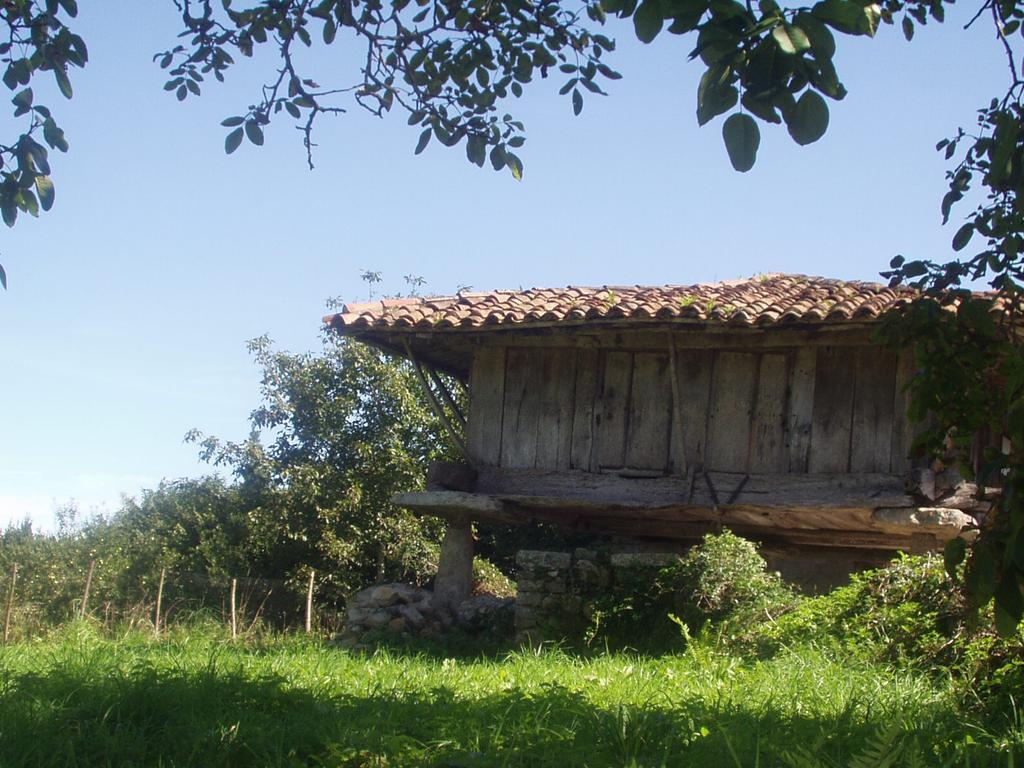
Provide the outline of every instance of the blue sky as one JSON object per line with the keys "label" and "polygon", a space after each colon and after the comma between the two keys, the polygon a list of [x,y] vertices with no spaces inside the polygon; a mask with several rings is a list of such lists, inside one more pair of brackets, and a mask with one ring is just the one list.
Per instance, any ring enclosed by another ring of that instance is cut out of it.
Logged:
{"label": "blue sky", "polygon": [[[122,493],[133,494],[162,480],[209,472],[182,437],[192,427],[232,440],[247,434],[246,417],[258,401],[258,375],[245,350],[246,340],[265,333],[289,351],[317,349],[326,298],[366,299],[361,269],[382,271],[385,292],[401,290],[403,274],[422,275],[432,293],[521,286],[690,283],[779,271],[873,280],[895,253],[944,259],[955,225],[942,228],[938,211],[945,166],[933,143],[974,118],[974,110],[1004,88],[1005,66],[986,26],[964,32],[969,7],[953,7],[945,25],[921,29],[910,45],[890,26],[875,40],[841,40],[837,67],[851,95],[833,107],[829,133],[814,146],[798,148],[782,129],[764,128],[758,164],[746,175],[731,171],[721,139],[721,119],[699,129],[694,114],[699,65],[685,59],[693,40],[661,36],[649,47],[632,40],[631,24],[609,25],[620,46],[612,61],[625,78],[609,85],[610,98],[591,97],[575,119],[555,77],[537,84],[509,108],[527,124],[525,181],[468,165],[461,150],[432,145],[419,157],[411,154],[419,132],[398,115],[383,122],[355,111],[320,124],[315,172],[308,171],[298,134],[283,122],[270,128],[264,148],[246,146],[225,157],[220,120],[252,103],[263,68],[249,61],[200,99],[181,104],[162,90],[163,74],[150,59],[175,43],[176,21],[171,0],[106,0],[84,6],[78,29],[90,46],[91,65],[75,79],[74,101],[52,99],[72,148],[53,162],[58,201],[52,212],[0,234],[10,289],[0,296],[0,403],[0,525],[27,516],[48,527],[57,505],[74,500],[83,512],[116,510]],[[342,55],[320,57],[317,65],[343,68]]]}

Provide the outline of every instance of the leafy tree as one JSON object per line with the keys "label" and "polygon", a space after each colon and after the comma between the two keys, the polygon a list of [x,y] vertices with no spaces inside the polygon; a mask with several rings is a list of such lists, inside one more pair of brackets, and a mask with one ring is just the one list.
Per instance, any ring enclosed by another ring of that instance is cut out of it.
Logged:
{"label": "leafy tree", "polygon": [[193,432],[189,438],[200,445],[203,459],[232,469],[247,517],[248,552],[262,553],[259,573],[293,576],[299,568],[316,567],[341,593],[371,581],[390,578],[422,581],[434,573],[441,523],[433,518],[419,518],[391,503],[393,493],[422,486],[427,465],[452,450],[440,424],[423,397],[410,365],[393,360],[377,350],[327,333],[324,355],[295,355],[275,350],[265,336],[249,344],[261,370],[263,402],[251,415],[252,434],[246,442],[225,442]]}

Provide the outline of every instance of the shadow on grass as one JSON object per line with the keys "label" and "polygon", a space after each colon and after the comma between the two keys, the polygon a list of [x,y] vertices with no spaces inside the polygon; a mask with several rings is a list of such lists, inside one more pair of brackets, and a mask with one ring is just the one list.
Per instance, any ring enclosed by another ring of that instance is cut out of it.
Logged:
{"label": "shadow on grass", "polygon": [[[296,688],[280,675],[227,672],[213,665],[197,672],[162,671],[142,664],[100,677],[57,671],[44,675],[13,676],[0,670],[0,766],[277,766],[292,765],[391,768],[398,766],[720,766],[775,765],[785,752],[800,748],[813,753],[818,765],[844,765],[885,732],[884,714],[843,712],[833,717],[794,716],[768,705],[756,711],[735,705],[721,707],[703,698],[641,707],[598,708],[568,688],[548,683],[528,693],[518,688],[482,692],[470,679],[456,691],[446,687],[414,692],[354,678],[345,683],[353,692],[318,695]],[[949,725],[935,720],[917,724],[924,734]]]}

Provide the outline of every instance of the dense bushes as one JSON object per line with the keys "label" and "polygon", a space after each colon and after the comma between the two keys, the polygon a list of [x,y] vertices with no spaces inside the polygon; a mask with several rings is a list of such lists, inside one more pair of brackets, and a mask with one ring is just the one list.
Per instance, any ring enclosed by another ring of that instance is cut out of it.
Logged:
{"label": "dense bushes", "polygon": [[751,626],[739,645],[767,656],[785,647],[811,643],[835,646],[846,655],[954,676],[960,683],[965,696],[980,701],[998,701],[1005,704],[1007,694],[1019,697],[1024,689],[1024,625],[1011,637],[999,637],[995,631],[990,605],[978,612],[966,603],[959,585],[946,572],[942,560],[936,555],[898,557],[889,567],[853,575],[850,584],[823,596],[801,600],[788,612],[771,621]]}
{"label": "dense bushes", "polygon": [[1012,696],[1024,698],[1024,626],[1012,637],[999,637],[994,630],[990,606],[978,611],[966,603],[958,583],[947,574],[941,558],[934,555],[897,557],[888,567],[853,575],[850,584],[818,597],[802,597],[787,588],[776,574],[770,572],[753,544],[726,531],[719,535],[709,535],[677,562],[662,569],[652,582],[649,573],[637,573],[634,580],[622,579],[594,607],[589,641],[654,649],[681,648],[686,640],[751,659],[772,657],[793,648],[815,646],[840,658],[896,667],[953,679],[965,702],[985,708],[1013,710]]}
{"label": "dense bushes", "polygon": [[618,571],[614,585],[590,606],[591,625],[587,634],[588,643],[641,646],[646,649],[679,647],[682,643],[680,625],[686,628],[684,634],[695,634],[710,623],[742,626],[751,620],[758,621],[782,612],[795,598],[776,572],[768,572],[766,563],[752,543],[725,530],[720,534],[709,534],[676,562],[661,569],[653,579],[649,568]]}

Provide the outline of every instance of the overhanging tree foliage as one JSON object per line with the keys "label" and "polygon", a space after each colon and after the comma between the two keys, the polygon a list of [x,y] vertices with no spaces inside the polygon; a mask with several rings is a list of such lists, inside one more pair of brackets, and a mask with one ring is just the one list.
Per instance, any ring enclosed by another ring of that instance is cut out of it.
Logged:
{"label": "overhanging tree foliage", "polygon": [[[609,64],[615,42],[601,32],[611,16],[631,20],[636,37],[648,44],[662,34],[690,36],[704,71],[696,94],[697,119],[701,126],[724,114],[722,133],[732,166],[744,172],[756,163],[761,123],[781,124],[801,146],[819,140],[829,125],[829,102],[843,99],[847,93],[833,62],[837,36],[874,36],[881,24],[899,24],[908,41],[927,20],[943,22],[947,0],[821,0],[811,5],[783,7],[774,0],[561,0],[265,0],[242,5],[228,0],[173,0],[182,16],[181,43],[154,58],[170,75],[165,87],[181,100],[200,95],[210,77],[222,81],[238,57],[251,57],[259,46],[274,50],[276,63],[251,105],[224,120],[226,152],[232,153],[246,140],[260,146],[272,121],[290,120],[300,129],[312,166],[313,130],[319,116],[343,113],[352,103],[380,116],[398,109],[419,129],[418,153],[434,138],[448,146],[463,145],[469,161],[522,177],[523,165],[515,151],[525,143],[524,126],[504,107],[535,79],[558,76],[576,114],[583,110],[585,93],[603,94],[601,81],[621,77]],[[943,263],[896,258],[888,275],[895,281],[912,281],[929,296],[893,340],[916,346],[924,370],[913,386],[918,411],[929,408],[937,413],[939,426],[920,441],[920,448],[962,457],[978,423],[1008,435],[1011,452],[990,451],[982,471],[1001,476],[1005,490],[968,567],[969,581],[979,600],[995,595],[1004,628],[1024,614],[1024,484],[1018,455],[1024,442],[1024,360],[1018,332],[1024,228],[1016,194],[1024,182],[1024,147],[1020,37],[1024,8],[1018,0],[983,0],[971,22],[991,24],[996,43],[1005,51],[1010,76],[1007,92],[980,111],[976,129],[960,132],[938,146],[954,164],[941,208],[945,221],[974,184],[988,196],[952,238],[958,253],[978,237],[987,243],[976,255]],[[35,74],[52,70],[65,97],[72,94],[67,68],[86,64],[85,45],[60,19],[76,15],[74,0],[9,0],[0,6],[11,40],[0,48],[4,83],[14,92],[14,114],[27,120],[27,130],[11,146],[1,146],[0,210],[10,226],[20,210],[34,214],[54,202],[45,149],[32,137],[40,132],[50,148],[68,148],[47,107],[34,103],[28,84]],[[321,45],[358,50],[360,65],[325,83],[326,72],[305,71],[303,50]],[[986,279],[999,294],[994,300],[973,298],[965,286]],[[960,377],[942,377],[951,365]]]}

